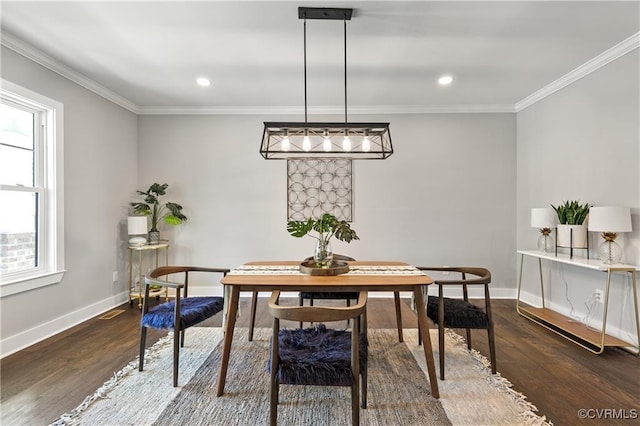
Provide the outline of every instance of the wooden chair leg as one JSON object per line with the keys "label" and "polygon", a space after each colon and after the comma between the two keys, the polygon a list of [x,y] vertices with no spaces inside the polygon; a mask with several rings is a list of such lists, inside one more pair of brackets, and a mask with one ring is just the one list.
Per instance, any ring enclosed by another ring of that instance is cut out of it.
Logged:
{"label": "wooden chair leg", "polygon": [[493,374],[496,374],[496,355],[493,326],[492,328],[491,326],[487,329],[488,333],[488,334],[490,354],[491,370]]}
{"label": "wooden chair leg", "polygon": [[278,363],[279,357],[278,345],[279,327],[280,329],[279,319],[274,318],[273,323],[272,345],[271,352],[270,377],[270,403],[269,422],[271,426],[277,426],[277,408],[279,400],[279,383],[277,377],[277,371],[279,367]]}
{"label": "wooden chair leg", "polygon": [[440,376],[441,380],[445,380],[445,333],[444,326],[440,325],[438,326],[439,333],[439,352]]}
{"label": "wooden chair leg", "polygon": [[173,357],[173,387],[177,387],[178,385],[179,356],[180,346],[180,338],[179,334],[174,333],[173,343],[174,343],[173,352],[174,350]]}
{"label": "wooden chair leg", "polygon": [[[299,306],[303,306],[304,304],[304,300],[302,296],[302,294],[300,291],[299,296]],[[302,329],[304,324],[301,320],[299,323],[299,328]]]}
{"label": "wooden chair leg", "polygon": [[185,330],[182,330],[180,333],[180,347],[184,348],[185,336]]}
{"label": "wooden chair leg", "polygon": [[394,296],[396,313],[396,318],[398,333],[399,342],[403,342],[403,327],[402,322],[401,305],[400,296],[399,292],[394,292]]}
{"label": "wooden chair leg", "polygon": [[250,311],[250,322],[248,334],[248,341],[252,341],[253,339],[254,330],[256,313],[258,297],[258,293],[259,292],[255,291],[252,294],[252,298]]}
{"label": "wooden chair leg", "polygon": [[144,362],[144,358],[146,342],[147,331],[147,327],[145,327],[141,326],[140,337],[140,341],[139,362],[139,371],[143,371]]}
{"label": "wooden chair leg", "polygon": [[[367,408],[368,396],[367,386],[368,380],[368,359],[365,367],[361,376],[362,383],[361,384],[361,389],[362,397],[361,406],[364,410]],[[366,341],[367,337],[367,314],[365,309],[364,314],[357,320],[360,321],[360,326],[361,334],[363,334]]]}
{"label": "wooden chair leg", "polygon": [[468,350],[471,350],[472,345],[471,342],[471,329],[467,328],[466,330],[467,344]]}
{"label": "wooden chair leg", "polygon": [[359,425],[359,403],[358,384],[358,380],[356,379],[351,387],[352,407],[352,425],[354,426]]}

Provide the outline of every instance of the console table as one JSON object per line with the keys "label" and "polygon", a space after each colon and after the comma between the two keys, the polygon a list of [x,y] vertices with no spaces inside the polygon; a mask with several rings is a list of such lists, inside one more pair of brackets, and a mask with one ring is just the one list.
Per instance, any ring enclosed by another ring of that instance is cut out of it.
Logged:
{"label": "console table", "polygon": [[[614,347],[635,347],[640,357],[640,324],[638,312],[638,306],[636,272],[640,270],[638,266],[623,264],[608,265],[594,259],[577,258],[562,254],[556,255],[539,251],[531,251],[519,250],[520,260],[520,267],[517,294],[517,312],[522,316],[564,337],[582,347],[596,354],[601,354],[607,346]],[[542,268],[543,260],[606,273],[606,285],[604,295],[602,328],[599,332],[589,328],[585,324],[581,323],[550,309],[545,306],[544,285]],[[638,344],[630,343],[606,334],[606,324],[612,273],[621,273],[630,275],[633,296],[636,331]],[[540,281],[540,289],[542,300],[542,307],[533,307],[521,305],[520,295],[521,291],[524,262],[524,257],[537,258]]]}
{"label": "console table", "polygon": [[[132,306],[134,298],[138,300],[138,308],[141,309],[144,295],[143,285],[144,281],[144,253],[149,252],[155,253],[155,268],[159,267],[159,256],[160,250],[165,249],[165,255],[164,264],[168,266],[169,246],[169,241],[162,241],[156,244],[134,245],[129,245],[129,305]],[[167,288],[165,287],[158,290],[150,289],[150,296],[159,297],[162,295],[167,296]],[[134,279],[133,269],[134,261],[134,253],[137,253],[138,275],[138,282],[137,287]]]}

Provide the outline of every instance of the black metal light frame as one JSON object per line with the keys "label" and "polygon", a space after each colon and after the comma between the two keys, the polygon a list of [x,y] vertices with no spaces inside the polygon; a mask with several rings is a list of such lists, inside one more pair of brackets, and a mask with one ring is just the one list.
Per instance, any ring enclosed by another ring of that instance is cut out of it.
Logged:
{"label": "black metal light frame", "polygon": [[[393,154],[389,123],[349,123],[347,117],[347,59],[346,22],[352,18],[353,9],[333,8],[316,8],[298,7],[298,18],[304,20],[304,92],[305,122],[264,122],[264,130],[260,150],[260,154],[266,159],[317,158],[386,159]],[[308,122],[307,115],[306,23],[306,19],[335,20],[344,20],[344,97],[345,101],[344,122]],[[345,137],[349,137],[345,146]]]}

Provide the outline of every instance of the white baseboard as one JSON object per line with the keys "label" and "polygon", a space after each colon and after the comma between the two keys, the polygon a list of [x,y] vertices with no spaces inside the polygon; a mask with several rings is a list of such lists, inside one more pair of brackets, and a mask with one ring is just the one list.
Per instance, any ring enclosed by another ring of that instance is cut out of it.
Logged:
{"label": "white baseboard", "polygon": [[128,299],[127,293],[123,292],[82,308],[12,336],[5,338],[0,341],[0,359],[57,334],[72,327],[125,303]]}

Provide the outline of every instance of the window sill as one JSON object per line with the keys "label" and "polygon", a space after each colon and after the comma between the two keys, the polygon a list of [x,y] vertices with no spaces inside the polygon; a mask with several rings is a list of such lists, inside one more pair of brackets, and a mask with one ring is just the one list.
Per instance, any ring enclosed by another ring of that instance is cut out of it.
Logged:
{"label": "window sill", "polygon": [[64,270],[48,273],[29,278],[25,278],[12,281],[4,282],[0,284],[0,298],[2,298],[35,289],[59,283],[62,279],[64,274],[67,271]]}

